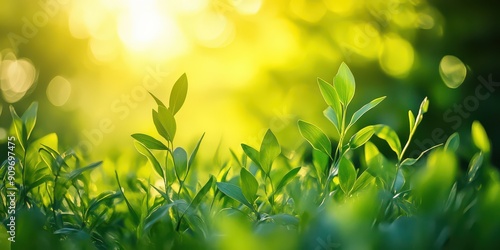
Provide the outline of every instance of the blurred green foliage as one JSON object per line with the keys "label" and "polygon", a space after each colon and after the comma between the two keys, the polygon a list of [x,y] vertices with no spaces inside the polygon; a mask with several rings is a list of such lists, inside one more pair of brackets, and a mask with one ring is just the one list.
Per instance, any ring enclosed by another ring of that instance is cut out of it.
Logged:
{"label": "blurred green foliage", "polygon": [[[31,132],[41,117],[37,117],[38,103],[33,104],[20,117],[11,105],[12,124],[9,150],[16,154],[3,162],[0,171],[3,182],[0,187],[0,214],[6,227],[1,227],[0,242],[2,249],[48,248],[53,249],[259,249],[357,249],[364,248],[387,249],[493,249],[500,244],[497,235],[500,231],[500,174],[491,164],[491,144],[482,125],[475,120],[471,130],[475,152],[466,171],[460,169],[457,151],[461,146],[460,137],[456,132],[443,143],[428,148],[417,158],[408,158],[408,146],[429,108],[429,99],[423,99],[416,116],[408,112],[409,134],[405,145],[390,126],[382,124],[370,125],[360,130],[348,131],[369,111],[382,102],[384,98],[377,98],[354,112],[349,109],[356,91],[354,76],[346,64],[341,64],[332,84],[318,78],[318,85],[329,108],[324,113],[338,134],[339,140],[332,142],[318,126],[299,120],[298,129],[308,144],[291,151],[284,148],[271,130],[267,130],[258,149],[242,143],[243,154],[232,152],[232,159],[215,159],[211,168],[204,171],[195,160],[199,149],[203,151],[203,134],[192,151],[176,145],[175,134],[186,127],[177,123],[178,112],[187,96],[188,81],[185,73],[177,80],[171,91],[168,105],[152,94],[157,108],[151,113],[159,138],[141,133],[132,134],[137,149],[148,162],[137,163],[138,173],[125,171],[118,160],[114,162],[114,178],[98,179],[94,173],[102,168],[102,161],[84,165],[73,149],[59,154],[60,146],[54,133],[36,139]],[[389,156],[379,151],[380,141],[373,140],[375,136],[383,140],[393,152]],[[18,177],[14,183],[16,199],[11,201],[12,184],[9,180],[13,170]],[[146,167],[153,170],[142,179],[141,169]],[[8,240],[15,235],[15,244]]]}

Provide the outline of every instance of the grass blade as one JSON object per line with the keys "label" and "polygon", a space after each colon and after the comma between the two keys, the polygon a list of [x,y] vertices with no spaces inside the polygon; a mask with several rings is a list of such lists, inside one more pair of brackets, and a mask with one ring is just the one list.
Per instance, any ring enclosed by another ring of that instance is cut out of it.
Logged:
{"label": "grass blade", "polygon": [[205,135],[205,133],[203,133],[195,147],[189,159],[188,164],[188,172],[189,170],[189,169],[193,163],[197,154],[198,150],[203,139]]}
{"label": "grass blade", "polygon": [[115,171],[115,177],[121,193],[124,200],[125,201],[128,208],[132,216],[133,222],[134,220],[135,225],[138,225],[140,220],[139,217],[135,211],[126,197],[123,190],[124,190],[121,184],[116,170]]}

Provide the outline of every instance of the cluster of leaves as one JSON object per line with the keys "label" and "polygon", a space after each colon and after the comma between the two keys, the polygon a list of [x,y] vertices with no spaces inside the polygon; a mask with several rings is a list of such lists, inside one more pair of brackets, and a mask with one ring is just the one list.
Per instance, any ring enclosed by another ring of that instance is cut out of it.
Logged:
{"label": "cluster of leaves", "polygon": [[[281,153],[281,148],[275,136],[270,130],[266,133],[259,151],[245,144],[241,144],[245,155],[239,159],[233,151],[234,161],[239,167],[239,176],[228,178],[232,166],[225,162],[216,177],[212,175],[203,184],[189,175],[192,171],[194,159],[200,146],[203,134],[188,159],[188,155],[182,147],[174,147],[174,138],[176,130],[175,115],[184,102],[187,92],[187,75],[182,75],[174,85],[170,96],[168,108],[160,99],[151,94],[157,104],[157,110],[153,110],[153,121],[157,131],[161,138],[157,139],[152,136],[144,134],[133,134],[137,150],[146,157],[156,173],[162,178],[164,186],[159,187],[149,184],[160,195],[153,198],[153,203],[149,204],[151,194],[147,188],[143,190],[145,194],[141,207],[141,216],[135,221],[137,225],[137,236],[143,246],[158,246],[158,241],[164,247],[187,244],[194,246],[210,238],[216,238],[220,235],[215,228],[217,223],[213,223],[220,217],[248,215],[248,219],[258,228],[264,224],[275,221],[290,222],[293,227],[297,228],[298,220],[294,215],[279,213],[285,204],[276,197],[284,194],[283,189],[290,180],[300,171],[300,167],[287,170],[285,174],[273,173],[272,168],[274,162]],[[174,237],[168,241],[164,241],[167,232],[171,232]],[[132,205],[128,205],[131,214],[137,214]],[[273,183],[274,175],[280,175],[279,182]],[[246,156],[251,159],[253,164],[249,164]],[[217,247],[217,243],[213,243],[212,247]]]}
{"label": "cluster of leaves", "polygon": [[[20,147],[16,147],[19,197],[17,201],[18,241],[11,246],[25,249],[40,243],[52,248],[104,249],[171,248],[234,249],[293,249],[372,248],[394,249],[409,248],[488,248],[500,244],[496,236],[500,231],[500,175],[489,163],[490,143],[480,122],[474,122],[472,128],[473,143],[480,150],[472,159],[465,173],[461,172],[456,154],[460,141],[458,134],[452,134],[445,144],[425,149],[418,158],[406,158],[405,153],[429,106],[427,98],[423,100],[416,116],[409,110],[409,134],[404,147],[394,129],[384,124],[372,124],[353,132],[360,117],[383,101],[385,97],[376,98],[348,116],[348,108],[355,93],[355,80],[347,65],[342,63],[331,84],[318,78],[319,89],[327,105],[324,115],[332,124],[339,139],[335,144],[317,125],[299,120],[298,130],[313,150],[298,149],[292,154],[286,153],[271,130],[267,130],[259,149],[241,143],[242,155],[231,150],[232,158],[213,167],[213,175],[198,176],[195,159],[204,136],[202,135],[189,156],[186,149],[174,146],[177,125],[175,117],[185,101],[188,87],[187,75],[182,75],[173,86],[167,107],[159,98],[151,94],[157,105],[151,114],[159,137],[138,133],[132,135],[137,151],[146,158],[156,176],[152,180],[139,180],[124,186],[115,170],[116,191],[108,191],[92,196],[88,172],[100,166],[101,161],[82,167],[74,151],[58,152],[57,137],[54,133],[34,141],[30,136],[35,124],[37,107],[35,102],[20,118],[12,108],[13,130],[19,140]],[[6,225],[7,219],[6,160],[0,171],[3,182],[0,187],[1,198],[0,215]],[[387,157],[380,152],[373,135],[386,142],[395,155]],[[429,153],[426,163],[418,161]]]}
{"label": "cluster of leaves", "polygon": [[[342,247],[396,249],[414,248],[418,249],[449,248],[453,249],[472,248],[486,249],[496,246],[500,243],[492,234],[500,231],[500,213],[491,211],[500,205],[499,178],[498,171],[489,164],[490,143],[482,125],[476,121],[472,124],[472,136],[474,144],[479,150],[471,160],[465,174],[461,173],[456,153],[461,140],[457,133],[452,134],[445,143],[423,150],[418,158],[405,158],[405,153],[430,104],[426,97],[422,102],[416,117],[410,109],[408,113],[410,134],[403,148],[399,138],[395,131],[387,125],[380,124],[367,126],[354,133],[348,142],[344,142],[353,124],[368,111],[378,105],[385,97],[375,99],[354,112],[348,124],[346,118],[347,108],[354,95],[355,89],[354,77],[346,65],[342,63],[332,85],[318,78],[319,88],[328,107],[324,112],[325,117],[330,120],[339,136],[337,147],[333,152],[328,136],[317,126],[303,121],[298,122],[300,132],[315,150],[313,154],[313,165],[319,186],[323,189],[321,205],[326,209],[318,215],[322,219],[312,223],[309,238],[305,237],[304,244],[308,247],[318,246],[330,248]],[[370,139],[374,135],[386,142],[395,155],[391,159],[384,156]],[[425,164],[417,164],[420,159],[432,150]],[[362,147],[365,151],[356,154],[354,150]],[[359,162],[358,168],[352,162]],[[487,210],[488,215],[482,213]]]}
{"label": "cluster of leaves", "polygon": [[[7,179],[8,174],[7,161],[3,162],[0,171],[2,181],[0,185],[1,198],[0,203],[0,216],[6,221],[11,215],[15,217],[17,232],[16,238],[17,246],[21,249],[27,249],[35,246],[40,242],[48,241],[54,243],[54,247],[91,246],[104,247],[106,239],[108,230],[113,226],[103,224],[115,215],[113,205],[120,201],[120,195],[115,191],[106,191],[93,197],[90,196],[90,180],[87,172],[100,166],[103,162],[96,162],[83,166],[74,151],[70,150],[62,153],[58,153],[58,139],[56,134],[50,134],[38,139],[32,138],[32,132],[36,124],[38,104],[34,102],[20,118],[14,109],[10,109],[13,121],[11,132],[18,139],[12,148],[16,155],[16,173],[18,177],[15,183],[16,209],[15,214],[9,212],[10,201],[7,197],[7,192],[13,192]],[[6,236],[5,230],[2,230],[2,236]]]}
{"label": "cluster of leaves", "polygon": [[[348,107],[355,93],[355,80],[347,65],[342,64],[333,80],[334,84],[330,84],[322,79],[318,78],[318,84],[324,99],[328,106],[323,112],[325,116],[333,125],[340,138],[333,153],[332,143],[326,134],[318,127],[310,123],[300,120],[298,124],[300,133],[311,145],[316,151],[315,157],[319,161],[329,160],[332,165],[316,164],[316,174],[324,188],[323,197],[323,202],[335,195],[347,197],[371,184],[371,183],[393,194],[396,199],[390,203],[403,205],[404,194],[408,193],[407,189],[403,190],[405,182],[404,166],[413,166],[425,153],[442,145],[437,145],[423,151],[417,159],[409,158],[403,159],[406,151],[416,130],[428,108],[429,102],[426,97],[422,102],[416,119],[411,109],[408,113],[409,119],[410,133],[404,147],[402,147],[399,137],[391,127],[383,124],[369,125],[354,133],[346,143],[346,137],[353,126],[364,114],[375,107],[384,100],[386,96],[377,98],[366,104],[353,113],[348,123],[346,119]],[[395,166],[379,152],[376,146],[369,141],[374,135],[385,141],[396,155],[396,161]],[[357,177],[358,173],[350,158],[354,158],[350,152],[364,146],[364,160],[367,168]],[[340,183],[334,187],[330,187],[334,183]]]}

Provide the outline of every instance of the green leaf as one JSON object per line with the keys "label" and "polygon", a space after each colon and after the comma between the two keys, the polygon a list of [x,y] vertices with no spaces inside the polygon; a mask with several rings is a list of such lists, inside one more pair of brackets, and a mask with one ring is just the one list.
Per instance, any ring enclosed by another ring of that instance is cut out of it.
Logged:
{"label": "green leaf", "polygon": [[455,203],[457,196],[457,182],[455,182],[452,187],[448,196],[448,198],[445,204],[444,212],[445,211],[449,211],[450,208],[451,210],[451,206]]}
{"label": "green leaf", "polygon": [[322,96],[326,103],[330,106],[332,110],[336,115],[337,124],[336,127],[340,127],[338,126],[340,119],[341,121],[342,109],[341,103],[339,99],[339,98],[335,89],[332,85],[320,78],[317,79],[318,83]]}
{"label": "green leaf", "polygon": [[355,182],[355,183],[351,191],[351,193],[354,193],[367,187],[370,185],[375,183],[375,179],[368,171],[364,171]]}
{"label": "green leaf", "polygon": [[160,164],[156,158],[151,152],[151,151],[142,144],[138,142],[134,142],[135,147],[138,151],[140,153],[146,157],[152,165],[155,171],[160,177],[164,178],[164,174],[163,169]]}
{"label": "green leaf", "polygon": [[130,135],[132,136],[132,137],[149,149],[158,150],[169,150],[169,148],[161,142],[158,140],[148,135],[139,133],[138,133]]}
{"label": "green leaf", "polygon": [[38,106],[38,102],[33,102],[24,113],[21,118],[23,121],[24,125],[26,128],[26,134],[27,132],[26,138],[29,139],[32,132],[36,123]]}
{"label": "green leaf", "polygon": [[206,184],[201,188],[193,199],[190,203],[185,212],[190,209],[196,209],[202,200],[208,192],[212,186],[215,181],[215,177],[211,176],[210,177]]}
{"label": "green leaf", "polygon": [[156,190],[162,197],[164,200],[165,201],[167,202],[171,200],[169,196],[166,193],[155,186],[151,184],[149,185]]}
{"label": "green leaf", "polygon": [[241,162],[240,159],[234,151],[235,150],[231,149],[229,150],[233,159],[238,165],[239,167],[243,167],[247,166],[246,163],[247,156],[244,153],[242,156]]}
{"label": "green leaf", "polygon": [[472,138],[475,145],[478,148],[483,152],[485,153],[489,153],[490,151],[490,143],[487,135],[484,128],[479,121],[474,121],[472,125]]}
{"label": "green leaf", "polygon": [[364,150],[365,161],[368,167],[368,168],[379,167],[380,167],[382,154],[380,152],[376,146],[372,143],[371,142],[367,142],[365,145]]}
{"label": "green leaf", "polygon": [[188,168],[190,168],[194,161],[196,156],[201,143],[204,137],[205,133],[203,133],[196,145],[189,159],[188,164]]}
{"label": "green leaf", "polygon": [[181,204],[186,202],[182,200],[176,200],[172,203],[165,203],[154,210],[144,219],[144,224],[143,231],[146,232],[157,222],[163,218],[169,218],[168,213],[170,209],[174,206],[177,206]]}
{"label": "green leaf", "polygon": [[[52,177],[48,175],[41,175],[41,176],[32,182],[28,185],[27,186],[26,190],[29,191],[44,183],[52,180]],[[36,171],[36,174],[40,174],[41,173],[45,174],[47,172],[43,171],[47,168],[45,166],[44,169],[40,169]]]}
{"label": "green leaf", "polygon": [[227,180],[227,174],[228,176],[230,169],[231,171],[231,167],[229,165],[225,165],[219,172],[218,176],[217,174],[217,179],[221,181],[222,182],[226,182]]}
{"label": "green leaf", "polygon": [[401,166],[410,166],[414,164],[428,152],[432,150],[441,146],[442,146],[442,144],[438,144],[433,146],[432,147],[427,149],[422,152],[421,153],[416,159],[412,158],[408,158],[404,160],[401,162]]}
{"label": "green leaf", "polygon": [[258,151],[252,147],[245,144],[241,144],[241,146],[246,155],[258,166],[261,167],[260,162],[260,155]]}
{"label": "green leaf", "polygon": [[58,176],[60,172],[62,167],[68,167],[68,166],[65,161],[65,158],[69,158],[73,154],[63,154],[61,155],[56,151],[48,146],[42,144],[41,147],[38,152],[42,160],[51,170],[54,176]]}
{"label": "green leaf", "polygon": [[18,116],[13,106],[9,106],[10,111],[13,121],[14,129],[16,133],[16,135],[20,144],[23,149],[25,148],[25,134],[22,132],[24,131],[23,128],[24,128],[22,119]]}
{"label": "green leaf", "polygon": [[283,177],[277,186],[274,192],[275,193],[277,193],[289,183],[299,172],[301,168],[302,167],[299,167],[292,169],[283,176]]}
{"label": "green leaf", "polygon": [[261,144],[260,151],[260,162],[261,166],[265,173],[269,173],[270,172],[273,161],[279,156],[281,152],[281,148],[275,136],[272,132],[272,131],[268,129],[265,135]]}
{"label": "green leaf", "polygon": [[189,216],[185,218],[185,222],[187,223],[187,227],[190,231],[194,232],[198,235],[207,236],[211,234],[211,232],[207,223],[201,216],[196,213],[191,213],[193,214],[189,214]]}
{"label": "green leaf", "polygon": [[153,110],[152,111],[152,115],[154,124],[157,131],[160,135],[168,141],[169,136],[166,130],[163,126],[161,120],[157,111]]}
{"label": "green leaf", "polygon": [[293,215],[285,214],[275,214],[277,215],[273,215],[269,216],[269,220],[270,219],[275,223],[279,225],[288,226],[288,225],[298,227],[299,225],[300,220],[294,216]]}
{"label": "green leaf", "polygon": [[327,170],[330,165],[329,163],[330,157],[324,153],[318,150],[314,149],[313,148],[312,156],[313,164],[316,170],[318,176],[321,180],[327,174]]}
{"label": "green leaf", "polygon": [[400,191],[402,187],[403,187],[406,181],[403,173],[402,169],[398,169],[400,170],[396,173],[395,180],[394,191],[398,192],[399,191]]}
{"label": "green leaf", "polygon": [[415,124],[415,117],[412,111],[410,109],[408,112],[409,121],[409,125],[410,129],[409,130],[410,132],[413,131]]}
{"label": "green leaf", "polygon": [[150,194],[149,189],[150,188],[146,188],[142,189],[145,190],[145,194],[142,198],[140,216],[140,221],[136,231],[136,234],[137,238],[142,238],[143,233],[145,232],[144,229],[144,225],[146,221],[146,218],[149,212],[149,206],[148,202]]}
{"label": "green leaf", "polygon": [[327,107],[324,111],[323,113],[326,118],[333,124],[338,134],[340,134],[340,124],[342,119],[341,115],[341,109],[339,109],[340,111],[338,112],[337,112],[331,107]]}
{"label": "green leaf", "polygon": [[176,174],[179,179],[179,180],[183,180],[186,178],[187,168],[187,154],[185,150],[181,147],[177,147],[173,152],[174,167],[175,169]]}
{"label": "green leaf", "polygon": [[165,130],[167,134],[167,141],[173,141],[176,133],[176,122],[174,117],[172,113],[167,109],[163,106],[159,106],[158,109],[158,115],[160,119],[161,124]]}
{"label": "green leaf", "polygon": [[429,156],[425,167],[417,180],[414,184],[414,192],[417,198],[422,199],[418,209],[423,212],[427,212],[441,210],[445,204],[453,185],[456,181],[456,176],[458,169],[458,160],[454,154],[440,149],[433,152]]}
{"label": "green leaf", "polygon": [[219,190],[227,196],[239,202],[253,210],[254,210],[253,206],[249,203],[243,194],[241,188],[233,184],[225,182],[217,182],[217,186]]}
{"label": "green leaf", "polygon": [[121,194],[117,192],[113,191],[106,191],[102,193],[101,193],[96,197],[92,199],[89,203],[88,210],[87,208],[88,213],[90,213],[94,211],[100,204],[104,203],[104,204],[108,201],[115,199],[121,196]]}
{"label": "green leaf", "polygon": [[64,160],[74,155],[74,152],[72,151],[66,152],[62,154],[60,154],[55,150],[50,147],[43,144],[42,145],[43,149],[47,150],[52,156],[55,159],[54,164],[56,167],[58,169],[62,167],[69,167]]}
{"label": "green leaf", "polygon": [[339,103],[338,97],[336,92],[333,86],[324,80],[320,78],[317,79],[317,80],[321,94],[322,94],[323,98],[328,105],[331,106],[337,106]]}
{"label": "green leaf", "polygon": [[386,125],[380,124],[378,125],[374,125],[374,127],[375,135],[384,140],[388,143],[391,149],[395,152],[399,159],[401,152],[401,144],[399,138],[394,130],[388,126]]}
{"label": "green leaf", "polygon": [[73,228],[67,227],[63,228],[61,228],[55,231],[54,230],[54,234],[63,234],[67,235],[70,234],[84,232],[80,229]]}
{"label": "green leaf", "polygon": [[347,107],[354,95],[355,91],[355,80],[353,75],[348,66],[344,63],[342,63],[339,68],[338,72],[334,78],[334,83],[333,85],[337,91],[338,96],[340,101],[343,103],[344,107]]}
{"label": "green leaf", "polygon": [[422,120],[423,118],[423,114],[427,112],[429,104],[429,101],[427,97],[425,97],[423,101],[421,103],[419,110],[419,112],[416,118],[415,125],[416,126],[418,126]]}
{"label": "green leaf", "polygon": [[455,152],[458,150],[460,142],[460,137],[458,133],[456,132],[452,134],[447,140],[444,147],[445,151],[450,151]]}
{"label": "green leaf", "polygon": [[484,153],[480,152],[474,155],[469,164],[467,175],[467,178],[469,182],[470,182],[474,181],[477,177],[477,174],[482,165],[483,161],[483,154]]}
{"label": "green leaf", "polygon": [[38,152],[39,152],[39,155],[42,160],[50,169],[53,174],[53,175],[57,175],[59,171],[59,167],[55,162],[55,158],[48,150],[44,148],[40,148]]}
{"label": "green leaf", "polygon": [[390,188],[394,179],[396,173],[396,169],[394,166],[394,164],[389,162],[373,143],[369,141],[365,145],[364,149],[365,153],[365,161],[367,165],[367,170],[370,174],[376,178],[377,184],[386,189]]}
{"label": "green leaf", "polygon": [[384,96],[382,97],[380,97],[373,100],[367,104],[366,104],[353,114],[353,115],[347,127],[346,131],[361,118],[364,114],[370,110],[375,107],[387,97]]}
{"label": "green leaf", "polygon": [[170,95],[169,104],[169,109],[172,113],[172,115],[175,115],[179,110],[182,106],[185,100],[187,95],[188,85],[187,75],[184,73],[176,82],[173,87]]}
{"label": "green leaf", "polygon": [[98,167],[102,164],[102,161],[98,161],[90,164],[84,167],[76,169],[72,171],[65,176],[67,179],[67,181],[71,181],[75,179],[76,177],[80,176],[83,172],[91,170]]}
{"label": "green leaf", "polygon": [[249,171],[244,168],[241,168],[240,175],[240,184],[242,192],[246,199],[251,203],[255,201],[259,185],[255,177]]}
{"label": "green leaf", "polygon": [[162,101],[150,92],[148,92],[153,98],[157,104],[158,106],[162,106],[166,107]]}
{"label": "green leaf", "polygon": [[427,97],[425,97],[421,104],[419,109],[421,112],[421,114],[423,114],[427,112],[428,111],[429,101]]}
{"label": "green leaf", "polygon": [[373,126],[367,126],[360,130],[350,138],[349,145],[350,148],[355,149],[365,144],[373,135],[375,131]]}
{"label": "green leaf", "polygon": [[331,143],[328,137],[319,128],[314,125],[301,120],[299,120],[298,123],[299,131],[303,138],[305,138],[312,146],[314,148],[321,151],[327,155],[331,155],[332,148],[331,147]]}
{"label": "green leaf", "polygon": [[339,163],[339,172],[338,172],[341,189],[343,190],[345,194],[349,194],[353,187],[356,180],[357,174],[354,166],[347,158],[343,157],[342,157]]}

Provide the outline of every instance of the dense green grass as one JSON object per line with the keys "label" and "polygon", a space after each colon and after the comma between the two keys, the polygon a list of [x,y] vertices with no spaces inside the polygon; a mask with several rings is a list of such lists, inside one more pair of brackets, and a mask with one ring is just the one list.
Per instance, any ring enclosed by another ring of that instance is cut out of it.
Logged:
{"label": "dense green grass", "polygon": [[[89,172],[101,166],[102,162],[84,164],[73,150],[61,152],[54,133],[38,139],[30,137],[37,119],[37,103],[32,104],[20,118],[12,107],[12,150],[16,154],[3,162],[0,173],[2,178],[0,212],[4,227],[0,229],[0,249],[296,249],[486,249],[500,246],[500,180],[498,171],[490,165],[490,145],[487,135],[479,122],[474,122],[471,132],[477,151],[465,172],[461,170],[456,152],[460,144],[459,134],[453,134],[446,143],[424,150],[418,159],[406,158],[406,150],[430,103],[425,97],[416,115],[409,110],[409,134],[400,138],[408,138],[402,144],[396,132],[387,125],[374,124],[353,132],[353,125],[366,113],[383,101],[385,97],[375,99],[354,112],[349,105],[355,94],[355,80],[348,67],[343,63],[331,84],[318,78],[319,88],[328,107],[324,112],[340,139],[334,143],[319,127],[306,121],[298,120],[298,130],[311,147],[305,150],[297,149],[293,155],[283,149],[271,130],[267,131],[258,149],[242,143],[243,156],[231,151],[233,158],[213,167],[213,175],[202,176],[195,168],[194,160],[198,151],[203,149],[201,136],[194,149],[188,150],[174,144],[178,126],[175,116],[184,103],[188,87],[187,75],[182,75],[174,85],[167,105],[152,95],[157,104],[152,113],[153,121],[160,138],[138,133],[132,135],[137,151],[148,159],[155,175],[148,180],[127,178],[115,172],[112,190],[95,190]],[[15,210],[10,210],[9,169],[16,171]],[[371,140],[374,135],[387,143],[394,154],[384,156]],[[8,241],[10,216],[15,216],[15,244]]]}

